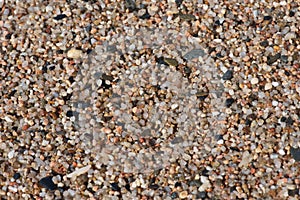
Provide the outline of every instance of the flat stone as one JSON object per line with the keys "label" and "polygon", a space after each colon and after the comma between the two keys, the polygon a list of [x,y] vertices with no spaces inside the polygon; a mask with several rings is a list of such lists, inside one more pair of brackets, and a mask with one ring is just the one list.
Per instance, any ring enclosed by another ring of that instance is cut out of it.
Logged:
{"label": "flat stone", "polygon": [[191,21],[196,19],[196,17],[194,15],[190,14],[179,14],[180,19],[187,21]]}
{"label": "flat stone", "polygon": [[171,66],[176,66],[174,67],[178,66],[178,64],[177,60],[170,58],[164,58],[164,62]]}
{"label": "flat stone", "polygon": [[193,59],[201,57],[205,55],[205,53],[203,49],[194,49],[190,51],[183,56],[186,60],[193,60]]}

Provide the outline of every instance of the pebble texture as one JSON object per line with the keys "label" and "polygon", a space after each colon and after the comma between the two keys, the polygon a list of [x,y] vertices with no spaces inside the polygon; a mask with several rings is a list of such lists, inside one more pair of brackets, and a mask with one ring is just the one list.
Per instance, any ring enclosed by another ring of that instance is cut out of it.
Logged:
{"label": "pebble texture", "polygon": [[300,6],[298,1],[243,1],[239,0],[227,1],[216,0],[202,1],[171,0],[167,1],[139,1],[135,0],[115,1],[42,1],[8,1],[0,0],[0,186],[1,199],[226,199],[299,199],[300,125],[300,82],[299,49]]}

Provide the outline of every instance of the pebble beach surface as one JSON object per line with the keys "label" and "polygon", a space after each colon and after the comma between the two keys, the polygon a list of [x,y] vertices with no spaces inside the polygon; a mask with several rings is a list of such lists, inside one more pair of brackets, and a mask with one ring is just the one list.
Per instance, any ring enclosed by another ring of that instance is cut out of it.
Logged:
{"label": "pebble beach surface", "polygon": [[300,1],[211,0],[207,1],[197,0],[142,1],[126,0],[86,0],[82,1],[60,0],[49,1],[37,0],[0,0],[0,185],[0,199],[164,199],[299,199],[300,175],[300,132],[299,128],[300,114]]}

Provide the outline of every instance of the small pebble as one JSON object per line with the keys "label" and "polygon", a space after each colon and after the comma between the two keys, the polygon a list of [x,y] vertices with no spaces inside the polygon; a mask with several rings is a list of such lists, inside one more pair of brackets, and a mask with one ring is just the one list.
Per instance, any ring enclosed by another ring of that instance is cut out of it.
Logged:
{"label": "small pebble", "polygon": [[183,191],[179,193],[179,197],[180,199],[184,199],[187,198],[188,194],[188,192],[187,191]]}
{"label": "small pebble", "polygon": [[272,83],[266,83],[264,88],[265,90],[269,90],[272,89]]}
{"label": "small pebble", "polygon": [[290,149],[290,153],[291,153],[293,159],[298,162],[299,160],[300,162],[300,148],[295,148],[291,147]]}
{"label": "small pebble", "polygon": [[258,84],[259,81],[258,78],[254,77],[256,78],[252,78],[251,81],[252,86],[253,85]]}
{"label": "small pebble", "polygon": [[231,70],[227,70],[222,77],[223,80],[231,80],[233,77],[233,71]]}
{"label": "small pebble", "polygon": [[82,55],[82,51],[74,48],[73,48],[69,50],[67,54],[67,57],[71,58],[76,59],[80,58]]}
{"label": "small pebble", "polygon": [[52,176],[48,176],[43,178],[39,181],[39,184],[40,186],[50,190],[55,190],[57,187],[56,183],[55,185],[52,179]]}

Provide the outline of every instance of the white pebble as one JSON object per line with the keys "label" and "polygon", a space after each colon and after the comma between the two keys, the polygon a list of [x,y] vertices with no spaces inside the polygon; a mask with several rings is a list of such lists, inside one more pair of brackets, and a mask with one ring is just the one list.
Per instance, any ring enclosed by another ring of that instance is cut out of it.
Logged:
{"label": "white pebble", "polygon": [[272,85],[275,87],[279,86],[279,83],[277,82],[272,82]]}
{"label": "white pebble", "polygon": [[8,155],[8,159],[12,159],[14,156],[15,151],[13,150],[9,152]]}
{"label": "white pebble", "polygon": [[285,155],[285,151],[282,149],[281,149],[277,152],[281,155]]}
{"label": "white pebble", "polygon": [[178,104],[172,104],[171,107],[172,110],[176,109],[178,106]]}
{"label": "white pebble", "polygon": [[276,100],[272,101],[272,105],[276,107],[277,105],[278,107],[278,101],[274,101]]}
{"label": "white pebble", "polygon": [[68,178],[74,178],[78,176],[87,172],[91,167],[91,165],[87,165],[87,166],[80,168],[73,172],[67,175]]}
{"label": "white pebble", "polygon": [[251,84],[254,84],[252,85],[257,84],[258,84],[259,81],[258,78],[254,77],[256,78],[252,78],[251,80]]}

